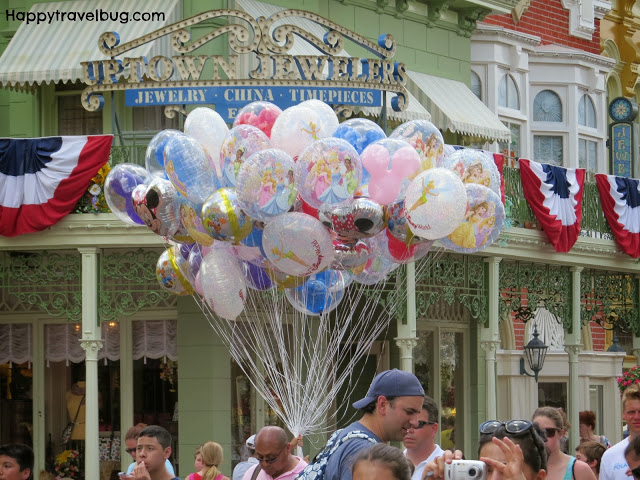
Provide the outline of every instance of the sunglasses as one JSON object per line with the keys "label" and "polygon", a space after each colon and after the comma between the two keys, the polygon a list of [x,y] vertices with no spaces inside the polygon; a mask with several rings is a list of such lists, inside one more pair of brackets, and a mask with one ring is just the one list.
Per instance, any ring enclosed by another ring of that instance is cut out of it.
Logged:
{"label": "sunglasses", "polygon": [[268,464],[272,464],[277,461],[278,457],[281,455],[285,448],[286,448],[287,444],[285,444],[285,445],[280,451],[280,452],[273,456],[269,458],[267,458],[257,454],[255,454],[255,458],[260,462],[264,462]]}
{"label": "sunglasses", "polygon": [[423,428],[427,425],[432,425],[436,423],[437,422],[423,421],[418,421],[418,422],[417,426],[411,428],[415,429],[413,430],[418,430]]}
{"label": "sunglasses", "polygon": [[631,470],[632,475],[634,479],[639,480],[640,480],[640,466],[637,467]]}
{"label": "sunglasses", "polygon": [[560,429],[556,428],[541,428],[541,430],[545,432],[547,439],[554,437],[556,434],[556,433],[560,431]]}
{"label": "sunglasses", "polygon": [[500,427],[504,426],[506,432],[512,435],[518,435],[527,432],[532,429],[533,425],[530,421],[524,420],[512,420],[505,422],[497,420],[490,420],[481,424],[478,431],[482,434],[494,434]]}
{"label": "sunglasses", "polygon": [[135,448],[128,448],[127,447],[126,452],[132,455],[134,455],[136,452],[137,448],[133,447]]}

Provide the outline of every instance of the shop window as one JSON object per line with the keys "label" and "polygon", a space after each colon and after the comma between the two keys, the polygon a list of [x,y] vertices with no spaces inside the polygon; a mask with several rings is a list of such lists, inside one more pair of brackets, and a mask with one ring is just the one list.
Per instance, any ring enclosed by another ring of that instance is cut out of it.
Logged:
{"label": "shop window", "polygon": [[603,392],[604,388],[603,385],[589,385],[589,409],[596,414],[596,428],[594,433],[599,434],[603,434],[604,430],[603,415]]}
{"label": "shop window", "polygon": [[543,135],[534,135],[534,160],[537,162],[561,166],[563,163],[563,136]]}
{"label": "shop window", "polygon": [[533,106],[533,120],[541,122],[562,122],[563,118],[562,109],[562,104],[559,96],[551,90],[544,90],[539,92],[534,99]]}
{"label": "shop window", "polygon": [[0,364],[0,444],[12,443],[16,442],[33,446],[33,440],[32,436],[33,430],[32,400],[33,392],[33,375],[31,362],[20,363],[6,363]]}
{"label": "shop window", "polygon": [[482,101],[482,83],[480,78],[478,74],[472,71],[471,72],[471,82],[470,80],[471,87],[471,91],[475,94],[478,99]]}
{"label": "shop window", "polygon": [[168,118],[164,113],[164,106],[155,106],[151,107],[138,107],[132,109],[133,119],[133,131],[149,131],[155,133],[165,129],[179,129],[179,114],[177,114],[172,118]]}
{"label": "shop window", "polygon": [[597,172],[597,148],[598,144],[597,142],[584,139],[579,139],[579,167],[584,168],[591,172]]}
{"label": "shop window", "polygon": [[498,102],[499,106],[509,108],[515,110],[520,110],[519,97],[517,85],[513,76],[509,74],[505,74],[500,80],[498,90]]}
{"label": "shop window", "polygon": [[544,382],[540,381],[538,384],[538,407],[547,406],[558,408],[562,408],[567,411],[567,382]]}
{"label": "shop window", "polygon": [[439,406],[440,416],[440,439],[439,443],[443,449],[455,447],[459,448],[464,447],[465,440],[464,421],[464,369],[464,361],[462,355],[465,350],[464,343],[464,333],[459,331],[448,331],[444,329],[438,329],[431,331],[418,331],[418,344],[414,351],[414,368],[416,376],[420,379],[426,394],[433,398]]}
{"label": "shop window", "polygon": [[61,89],[57,88],[58,129],[58,135],[94,135],[103,133],[102,111],[98,111],[92,112],[85,109],[81,104],[80,93],[70,92],[58,93]]}
{"label": "shop window", "polygon": [[579,102],[578,109],[578,120],[579,125],[592,128],[597,128],[595,107],[592,99],[585,93],[581,98]]}

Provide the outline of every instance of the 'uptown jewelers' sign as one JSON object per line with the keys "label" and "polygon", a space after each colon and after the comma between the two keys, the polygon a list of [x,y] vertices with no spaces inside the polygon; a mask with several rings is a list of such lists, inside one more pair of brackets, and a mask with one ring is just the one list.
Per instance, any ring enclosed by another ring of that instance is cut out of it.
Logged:
{"label": "'uptown jewelers' sign", "polygon": [[[82,62],[84,82],[88,85],[82,93],[82,106],[91,111],[100,110],[104,104],[103,92],[124,91],[127,106],[175,105],[177,110],[188,104],[214,104],[218,113],[231,122],[239,109],[251,101],[268,101],[285,108],[308,99],[317,99],[332,105],[381,107],[385,90],[395,95],[390,102],[395,110],[405,110],[406,105],[406,65],[391,60],[396,51],[395,43],[391,35],[381,35],[376,44],[353,32],[313,13],[300,10],[284,10],[268,18],[261,17],[256,19],[244,12],[233,10],[213,10],[181,21],[121,45],[116,32],[106,32],[99,38],[99,48],[109,59]],[[137,47],[167,35],[171,35],[171,43],[176,55],[168,56],[115,58]],[[227,17],[228,23],[190,43],[190,35],[184,28],[219,17]],[[228,35],[229,55],[195,55],[194,51],[222,35]],[[363,47],[378,58],[342,57],[345,37]],[[289,55],[295,40],[308,42],[319,51],[320,55]],[[310,20],[327,30],[321,39],[296,25],[296,19]],[[244,75],[242,66],[253,64]]]}

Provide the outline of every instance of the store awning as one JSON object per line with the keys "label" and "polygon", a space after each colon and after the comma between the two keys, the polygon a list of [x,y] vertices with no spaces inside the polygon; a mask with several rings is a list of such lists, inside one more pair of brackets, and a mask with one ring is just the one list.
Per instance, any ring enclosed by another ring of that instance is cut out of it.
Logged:
{"label": "store awning", "polygon": [[506,141],[510,140],[510,131],[491,110],[486,107],[464,83],[423,73],[408,71],[409,80],[407,84],[408,89],[431,114],[431,121],[440,129],[493,140]]}
{"label": "store awning", "polygon": [[[387,118],[391,120],[400,121],[419,119],[430,120],[430,114],[420,103],[416,98],[409,94],[407,97],[408,105],[404,111],[396,112],[391,108],[391,100],[396,95],[392,93],[387,93]],[[284,8],[255,0],[235,0],[235,8],[242,10],[256,18],[263,16],[267,18],[285,9]],[[316,37],[322,39],[327,29],[308,19],[297,17],[288,17],[277,22],[273,25],[292,24],[310,33]],[[288,53],[292,55],[323,55],[317,48],[301,38],[296,36],[292,47]],[[377,117],[381,114],[382,107],[373,107],[351,106],[353,112]],[[241,72],[246,74],[258,64],[254,63],[241,66]],[[345,48],[337,55],[347,57],[351,56]],[[328,75],[328,70],[325,66],[324,75]]]}
{"label": "store awning", "polygon": [[[43,83],[77,81],[83,77],[80,62],[107,58],[98,50],[98,41],[101,34],[108,31],[116,31],[122,44],[179,20],[182,15],[179,6],[179,0],[150,0],[143,2],[132,0],[104,0],[97,3],[92,0],[71,1],[34,4],[28,13],[52,20],[41,23],[23,21],[0,58],[0,85],[23,89]],[[170,38],[165,37],[136,48],[122,55],[127,57],[144,56],[150,58],[157,54],[170,52]],[[149,21],[134,20],[134,13],[150,15]],[[108,14],[109,20],[89,21],[88,14],[104,17]],[[84,15],[82,20],[78,19],[80,14]]]}

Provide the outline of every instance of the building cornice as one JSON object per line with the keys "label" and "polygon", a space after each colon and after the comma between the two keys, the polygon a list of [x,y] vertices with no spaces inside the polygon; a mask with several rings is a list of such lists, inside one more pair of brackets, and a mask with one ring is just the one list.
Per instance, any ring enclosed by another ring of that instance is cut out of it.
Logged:
{"label": "building cornice", "polygon": [[107,248],[140,247],[163,247],[165,243],[163,238],[153,233],[145,226],[136,226],[126,224],[110,213],[102,213],[100,214],[69,214],[56,224],[41,232],[21,235],[16,237],[0,237],[0,250],[12,250],[16,251],[33,250],[50,250],[89,247]]}

